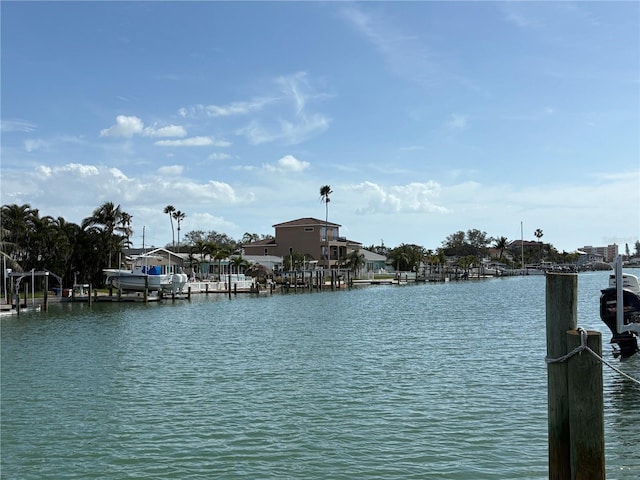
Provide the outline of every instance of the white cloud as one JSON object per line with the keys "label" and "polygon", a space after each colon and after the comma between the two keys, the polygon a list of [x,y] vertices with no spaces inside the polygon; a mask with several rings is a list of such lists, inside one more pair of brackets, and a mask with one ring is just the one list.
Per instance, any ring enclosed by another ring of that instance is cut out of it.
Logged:
{"label": "white cloud", "polygon": [[310,163],[305,161],[301,161],[297,159],[291,155],[287,155],[281,158],[274,164],[266,164],[265,167],[268,171],[277,172],[301,172],[307,169],[310,165]]}
{"label": "white cloud", "polygon": [[210,105],[203,108],[208,116],[214,117],[238,115],[245,115],[260,110],[269,101],[263,100],[257,100],[250,102],[235,102],[225,106]]}
{"label": "white cloud", "polygon": [[181,140],[160,140],[153,143],[158,146],[180,147],[185,146],[206,146],[227,147],[231,145],[231,143],[227,141],[221,140],[215,140],[214,138],[205,136],[200,136],[196,137],[193,137]]}
{"label": "white cloud", "polygon": [[[57,167],[50,167],[42,165],[36,168],[36,172],[42,174],[47,177],[59,176],[69,174],[83,178],[98,176],[101,172],[97,166],[74,163],[70,163]],[[116,169],[111,169],[113,170],[122,173]]]}
{"label": "white cloud", "polygon": [[230,168],[235,171],[249,172],[257,170],[257,167],[250,165],[240,165],[238,166],[234,166]]}
{"label": "white cloud", "polygon": [[281,119],[275,124],[269,124],[265,122],[253,121],[245,127],[236,131],[237,134],[245,136],[250,144],[257,145],[264,143],[279,141],[287,145],[293,145],[298,144],[311,137],[319,134],[328,129],[330,120],[322,114],[315,114],[310,116],[306,116],[298,118],[293,121]]}
{"label": "white cloud", "polygon": [[144,125],[140,118],[133,116],[118,115],[116,118],[116,124],[106,129],[101,130],[100,135],[102,137],[107,137],[111,136],[116,137],[125,137],[129,138],[134,135],[142,133]]}
{"label": "white cloud", "polygon": [[46,147],[50,144],[44,140],[40,139],[28,139],[30,140],[25,140],[24,145],[25,150],[30,153],[40,149]]}
{"label": "white cloud", "polygon": [[226,160],[232,158],[232,156],[228,154],[224,153],[213,153],[208,156],[209,161],[210,160]]}
{"label": "white cloud", "polygon": [[143,122],[140,118],[133,116],[118,115],[116,118],[116,123],[109,128],[101,130],[100,137],[121,137],[130,138],[136,135],[141,135],[151,137],[183,137],[187,135],[186,128],[176,125],[170,125],[158,128],[154,126],[145,127]]}
{"label": "white cloud", "polygon": [[[297,72],[275,78],[265,94],[246,101],[239,101],[221,105],[197,105],[180,108],[177,113],[184,118],[247,117],[243,126],[233,127],[235,135],[243,136],[250,144],[255,145],[271,142],[280,142],[286,145],[297,144],[311,137],[322,133],[328,129],[331,119],[323,114],[312,110],[311,103],[329,97],[326,93],[316,91],[306,72]],[[224,122],[229,125],[230,120]]]}
{"label": "white cloud", "polygon": [[168,166],[164,166],[159,168],[158,171],[159,174],[165,176],[165,175],[178,176],[182,175],[184,168],[183,166],[179,165],[172,165]]}
{"label": "white cloud", "polygon": [[188,107],[183,107],[178,110],[178,114],[182,117],[187,118],[194,118],[202,115],[210,117],[243,116],[262,110],[265,106],[274,101],[274,99],[265,97],[266,98],[256,98],[249,101],[241,101],[235,102],[225,105],[204,105],[200,104]]}
{"label": "white cloud", "polygon": [[184,127],[175,125],[170,125],[157,129],[149,127],[145,128],[144,133],[145,135],[155,137],[183,137],[187,135],[187,131]]}
{"label": "white cloud", "polygon": [[30,133],[36,130],[36,126],[29,122],[21,120],[2,120],[0,123],[0,130],[2,133],[15,132],[19,132]]}
{"label": "white cloud", "polygon": [[384,15],[371,10],[365,11],[350,4],[341,11],[344,20],[358,33],[376,49],[394,74],[422,85],[430,85],[442,81],[442,77],[452,78],[444,69],[445,63],[442,59],[442,55],[432,51],[429,45],[423,40],[424,36],[420,34],[413,34],[397,24],[391,15]]}
{"label": "white cloud", "polygon": [[433,199],[438,197],[440,192],[440,185],[431,181],[423,183],[418,182],[402,185],[384,187],[368,181],[351,187],[366,204],[356,208],[356,213],[363,214],[386,213],[446,213],[448,209],[434,203]]}
{"label": "white cloud", "polygon": [[468,118],[466,115],[456,114],[455,113],[450,115],[450,116],[446,123],[446,128],[453,130],[460,130],[466,128],[468,122]]}

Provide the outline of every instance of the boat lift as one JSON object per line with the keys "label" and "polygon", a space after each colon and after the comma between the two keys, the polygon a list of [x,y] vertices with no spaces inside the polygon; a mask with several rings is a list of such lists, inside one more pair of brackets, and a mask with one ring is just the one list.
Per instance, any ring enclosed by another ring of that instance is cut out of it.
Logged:
{"label": "boat lift", "polygon": [[[48,280],[49,276],[54,277],[58,282],[62,291],[62,284],[63,278],[47,270],[39,271],[33,269],[27,272],[10,272],[6,275],[12,280],[12,288],[11,290],[15,296],[16,306],[16,310],[19,314],[20,308],[20,284],[23,279],[27,278],[31,278],[32,307],[35,307],[35,277],[45,277],[45,311],[47,308],[46,293],[48,289]],[[26,305],[26,290],[25,292],[25,307]]]}

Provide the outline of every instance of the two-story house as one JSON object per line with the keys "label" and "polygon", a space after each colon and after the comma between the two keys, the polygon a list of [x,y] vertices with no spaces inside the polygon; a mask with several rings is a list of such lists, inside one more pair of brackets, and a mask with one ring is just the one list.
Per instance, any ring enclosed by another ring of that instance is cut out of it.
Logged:
{"label": "two-story house", "polygon": [[244,245],[243,248],[246,255],[271,255],[285,257],[293,253],[307,255],[310,259],[318,261],[318,266],[328,268],[335,268],[340,258],[345,257],[348,253],[357,248],[361,248],[361,243],[350,241],[339,235],[339,229],[342,225],[313,218],[302,218],[274,225],[275,233],[275,238],[263,240]]}

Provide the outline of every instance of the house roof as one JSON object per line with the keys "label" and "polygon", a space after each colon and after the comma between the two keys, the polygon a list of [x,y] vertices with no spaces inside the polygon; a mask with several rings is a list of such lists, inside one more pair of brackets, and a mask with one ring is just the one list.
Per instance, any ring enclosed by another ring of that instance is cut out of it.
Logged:
{"label": "house roof", "polygon": [[263,239],[252,242],[245,244],[243,244],[243,248],[248,246],[252,247],[256,246],[275,245],[277,241],[273,238],[266,238],[264,239]]}
{"label": "house roof", "polygon": [[[311,226],[325,226],[325,221],[311,217],[307,217],[294,220],[273,225],[274,228],[283,227],[288,227]],[[326,226],[336,227],[340,227],[341,225],[334,223],[330,222],[326,222]]]}
{"label": "house roof", "polygon": [[508,246],[509,250],[510,249],[523,246],[526,247],[539,246],[540,242],[525,240],[513,240]]}
{"label": "house roof", "polygon": [[364,255],[365,260],[370,261],[386,261],[387,257],[368,250],[362,249],[358,250]]}

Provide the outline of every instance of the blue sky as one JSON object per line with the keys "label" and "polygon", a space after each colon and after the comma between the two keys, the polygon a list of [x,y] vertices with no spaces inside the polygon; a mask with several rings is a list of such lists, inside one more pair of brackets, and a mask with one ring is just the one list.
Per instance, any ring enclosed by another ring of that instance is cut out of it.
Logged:
{"label": "blue sky", "polygon": [[169,204],[186,213],[181,232],[216,230],[239,240],[244,233],[273,234],[272,225],[302,217],[325,218],[318,190],[327,183],[332,189],[328,220],[341,224],[341,234],[367,245],[413,243],[435,250],[452,233],[474,229],[515,240],[543,229],[542,240],[569,252],[585,245],[632,244],[640,238],[640,3],[634,2],[73,2],[1,2],[1,203],[29,204],[41,213],[79,223],[101,204],[111,200],[133,216],[134,246],[141,247],[143,226],[146,245],[162,246],[171,243],[171,224],[162,209]]}

